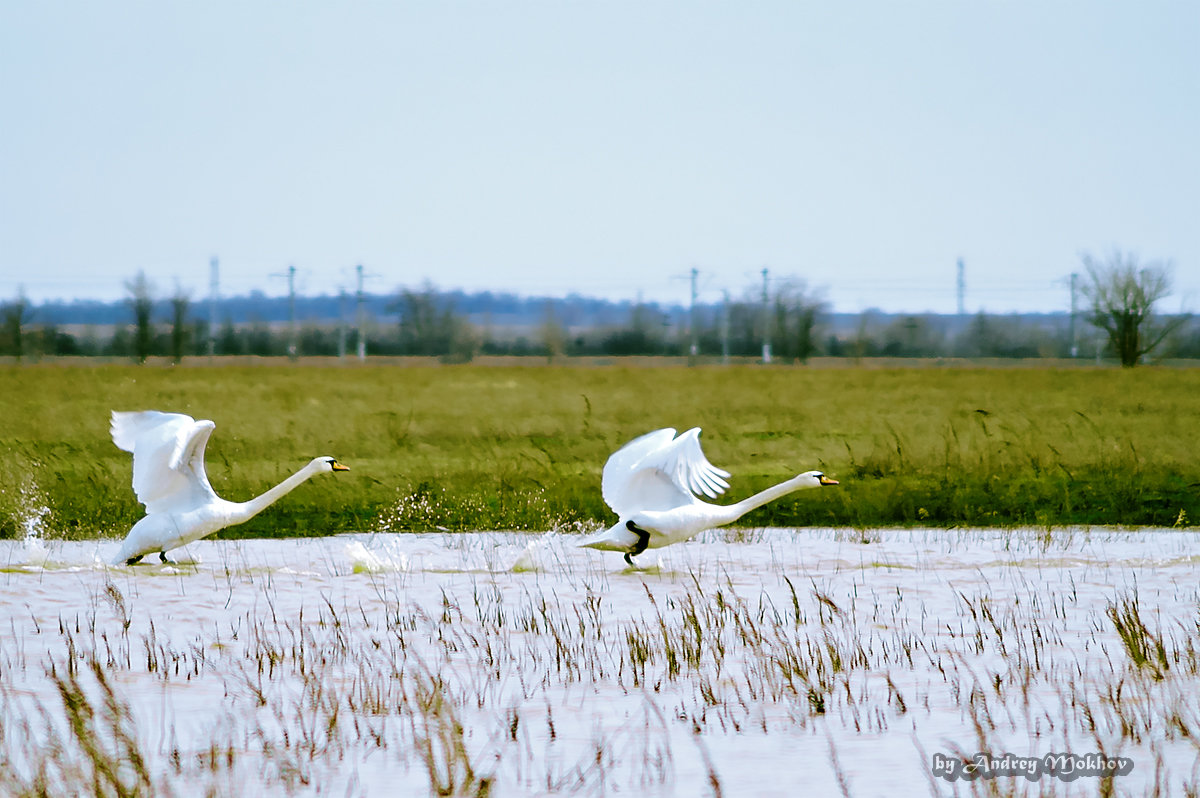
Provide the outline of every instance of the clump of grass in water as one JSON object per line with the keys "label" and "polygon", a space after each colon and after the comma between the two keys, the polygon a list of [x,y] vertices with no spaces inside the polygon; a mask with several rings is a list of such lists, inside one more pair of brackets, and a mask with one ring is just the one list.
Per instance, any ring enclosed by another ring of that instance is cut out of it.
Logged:
{"label": "clump of grass in water", "polygon": [[1131,661],[1135,666],[1148,672],[1157,680],[1163,679],[1170,667],[1165,644],[1161,635],[1150,630],[1142,619],[1138,597],[1136,591],[1107,603],[1106,614],[1112,622]]}
{"label": "clump of grass in water", "polygon": [[68,734],[64,738],[48,722],[45,731],[46,743],[28,775],[22,777],[10,763],[0,764],[0,785],[7,794],[18,796],[78,795],[130,797],[155,793],[146,758],[137,742],[137,732],[129,706],[118,698],[98,660],[88,656],[88,670],[99,693],[98,700],[92,698],[80,679],[75,663],[67,662],[63,668],[53,663],[47,671],[60,697]]}
{"label": "clump of grass in water", "polygon": [[492,777],[480,775],[465,742],[464,727],[446,694],[446,687],[436,675],[424,671],[416,674],[412,687],[411,701],[416,710],[409,719],[417,751],[429,777],[431,791],[438,796],[469,796],[484,798],[489,795],[493,781]]}

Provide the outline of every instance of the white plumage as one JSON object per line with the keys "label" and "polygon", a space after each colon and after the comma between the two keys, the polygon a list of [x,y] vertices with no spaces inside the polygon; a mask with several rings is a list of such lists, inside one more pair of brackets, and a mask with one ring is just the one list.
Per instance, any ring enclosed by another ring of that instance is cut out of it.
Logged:
{"label": "white plumage", "polygon": [[198,421],[187,415],[154,411],[128,412],[113,411],[111,421],[111,435],[115,446],[133,454],[133,490],[147,511],[129,532],[113,562],[133,564],[149,553],[158,552],[163,562],[168,562],[165,551],[185,545],[225,527],[245,522],[316,473],[350,470],[330,457],[319,457],[269,491],[247,502],[229,502],[217,496],[206,475],[204,459],[206,444],[216,425],[210,420]]}
{"label": "white plumage", "polygon": [[607,459],[602,476],[602,496],[620,519],[616,525],[583,541],[580,546],[624,552],[626,561],[648,548],[657,548],[687,539],[706,529],[731,523],[753,509],[794,491],[806,488],[839,484],[819,471],[808,471],[735,504],[715,505],[702,501],[699,496],[715,498],[727,489],[729,473],[712,465],[704,455],[699,442],[700,428],[694,428],[678,436],[674,429],[666,428],[643,435],[629,442]]}
{"label": "white plumage", "polygon": [[205,473],[204,455],[207,442],[216,424],[209,420],[198,421],[186,415],[151,411],[139,412],[113,412],[111,424],[112,438],[117,447],[133,455],[133,487],[139,501],[146,506],[147,514],[168,511],[175,506],[198,503],[216,497]]}
{"label": "white plumage", "polygon": [[703,454],[699,441],[700,428],[694,428],[676,437],[675,430],[668,428],[648,433],[633,440],[614,453],[607,461],[602,474],[602,494],[606,502],[619,516],[642,510],[666,510],[694,502],[699,493],[714,499],[727,489],[729,473],[712,465]]}

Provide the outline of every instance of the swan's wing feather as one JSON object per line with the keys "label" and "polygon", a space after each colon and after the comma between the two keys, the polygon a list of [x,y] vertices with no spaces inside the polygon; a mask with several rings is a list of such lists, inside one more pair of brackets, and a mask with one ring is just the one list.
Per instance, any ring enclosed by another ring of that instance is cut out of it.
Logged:
{"label": "swan's wing feather", "polygon": [[662,511],[692,503],[699,494],[713,499],[727,489],[729,473],[712,465],[705,457],[699,443],[699,428],[694,428],[676,437],[673,429],[659,430],[637,438],[610,457],[604,471],[603,490],[605,500],[618,515],[623,516],[645,510]]}
{"label": "swan's wing feather", "polygon": [[110,431],[114,444],[123,451],[133,453],[137,442],[143,435],[159,430],[168,424],[178,424],[184,421],[194,424],[194,419],[187,415],[154,411],[123,412],[113,411],[111,415]]}
{"label": "swan's wing feather", "polygon": [[626,517],[642,511],[662,512],[695,503],[697,500],[693,494],[680,488],[667,474],[656,468],[643,468],[635,472],[625,486],[622,496],[621,505],[612,509],[621,517]]}
{"label": "swan's wing feather", "polygon": [[207,442],[215,428],[215,423],[210,420],[201,420],[196,422],[192,429],[188,433],[184,443],[179,450],[180,454],[179,463],[176,469],[183,473],[190,473],[195,483],[206,496],[215,497],[215,494],[207,477],[205,463],[205,454]]}
{"label": "swan's wing feather", "polygon": [[692,495],[703,495],[713,499],[730,486],[726,480],[731,474],[712,465],[704,455],[699,440],[700,428],[692,428],[665,445],[647,453],[635,466],[639,469],[655,468],[667,476],[679,491]]}
{"label": "swan's wing feather", "polygon": [[630,483],[635,473],[635,467],[647,454],[668,444],[675,438],[676,430],[672,428],[666,428],[647,433],[632,440],[623,446],[610,456],[605,465],[602,476],[602,495],[607,504],[619,515],[624,515],[623,509],[628,509],[631,504],[636,504],[630,496]]}
{"label": "swan's wing feather", "polygon": [[197,421],[188,415],[151,411],[137,412],[113,412],[111,430],[114,443],[120,448],[133,453],[133,487],[139,501],[145,505],[147,513],[167,511],[179,507],[187,507],[214,494],[206,476],[203,459],[206,443],[216,425],[210,420]]}

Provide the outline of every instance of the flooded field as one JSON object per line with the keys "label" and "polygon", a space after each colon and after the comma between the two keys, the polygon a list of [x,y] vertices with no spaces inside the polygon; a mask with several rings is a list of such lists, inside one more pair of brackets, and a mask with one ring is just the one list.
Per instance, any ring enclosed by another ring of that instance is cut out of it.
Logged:
{"label": "flooded field", "polygon": [[[200,542],[177,552],[177,565],[106,566],[118,543],[4,542],[0,554],[0,792],[313,795],[532,794],[738,795],[1053,794],[1195,794],[1200,783],[1200,541],[1196,532],[1085,530],[765,530],[719,532],[639,557],[639,568],[627,569],[619,555],[577,549],[578,535],[494,533],[419,535],[370,534],[311,539]],[[1012,757],[979,769],[978,751]]]}

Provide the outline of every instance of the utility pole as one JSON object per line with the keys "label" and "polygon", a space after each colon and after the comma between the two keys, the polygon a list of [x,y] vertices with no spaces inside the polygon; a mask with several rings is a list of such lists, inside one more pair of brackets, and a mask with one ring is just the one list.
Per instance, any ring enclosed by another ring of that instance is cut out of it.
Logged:
{"label": "utility pole", "polygon": [[274,273],[273,277],[286,276],[288,281],[289,309],[289,340],[287,350],[288,357],[293,360],[297,359],[298,353],[295,306],[295,277],[296,269],[295,265],[289,265],[286,274]]}
{"label": "utility pole", "polygon": [[295,275],[296,269],[294,265],[289,265],[287,274],[288,280],[289,302],[289,336],[288,355],[290,359],[295,360],[298,355],[298,349],[296,319],[295,302]]}
{"label": "utility pole", "polygon": [[762,321],[763,329],[762,362],[766,364],[771,362],[770,318],[769,307],[769,282],[768,269],[763,267],[762,272],[763,281],[762,302]]}
{"label": "utility pole", "polygon": [[696,306],[698,269],[694,267],[691,270],[691,291],[689,315],[691,329],[690,334],[689,365],[694,365],[698,356],[698,330]]}
{"label": "utility pole", "polygon": [[723,291],[723,301],[721,321],[722,363],[728,366],[730,355],[729,349],[730,315],[730,299],[728,290]]}
{"label": "utility pole", "polygon": [[215,256],[210,259],[210,284],[209,307],[208,354],[211,362],[215,355],[215,347],[217,323],[217,309],[219,290],[219,259]]}
{"label": "utility pole", "polygon": [[347,333],[346,322],[346,307],[347,295],[344,288],[339,288],[338,315],[338,356],[339,360],[344,360],[346,352]]}
{"label": "utility pole", "polygon": [[363,289],[364,277],[363,267],[360,263],[356,268],[357,276],[356,315],[357,343],[357,358],[365,363],[366,355],[364,291]]}
{"label": "utility pole", "polygon": [[1070,343],[1070,356],[1075,359],[1078,354],[1078,348],[1076,334],[1077,304],[1077,289],[1078,273],[1073,272],[1070,277],[1071,302],[1070,307],[1069,339]]}
{"label": "utility pole", "polygon": [[963,258],[959,257],[957,261],[957,313],[960,319],[965,315],[965,270]]}

